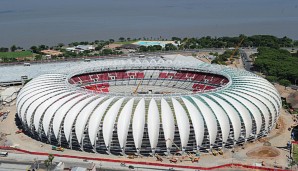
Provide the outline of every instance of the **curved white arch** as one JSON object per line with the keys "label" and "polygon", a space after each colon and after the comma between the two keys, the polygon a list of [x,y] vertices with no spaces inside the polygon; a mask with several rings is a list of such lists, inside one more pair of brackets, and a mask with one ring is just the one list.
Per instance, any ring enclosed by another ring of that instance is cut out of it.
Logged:
{"label": "curved white arch", "polygon": [[132,127],[134,142],[136,149],[140,149],[141,148],[144,131],[145,121],[145,102],[144,98],[142,98],[137,105],[133,116]]}
{"label": "curved white arch", "polygon": [[226,143],[227,140],[229,135],[230,129],[230,125],[229,120],[226,113],[225,112],[219,105],[212,100],[207,97],[203,96],[200,97],[207,103],[212,110],[213,114],[216,116],[217,120],[219,123],[221,129],[222,135],[222,142]]}
{"label": "curved white arch", "polygon": [[[68,142],[72,138],[70,137],[75,120],[82,109],[94,99],[94,96],[90,96],[92,97],[87,97],[84,99],[80,101],[69,110],[65,116],[65,118],[63,120],[63,125],[65,137]],[[83,122],[81,121],[80,121],[78,122]]]}
{"label": "curved white arch", "polygon": [[227,100],[236,110],[239,115],[243,121],[243,123],[245,127],[245,138],[248,138],[252,132],[252,119],[250,115],[248,110],[238,101],[227,95],[221,93],[216,95],[220,96],[222,98]]}
{"label": "curved white arch", "polygon": [[26,118],[27,124],[30,128],[32,124],[31,120],[34,116],[36,112],[35,112],[39,105],[40,105],[45,101],[51,97],[58,95],[66,91],[60,90],[56,91],[58,92],[49,93],[41,97],[32,103],[30,107],[28,109],[26,113]]}
{"label": "curved white arch", "polygon": [[119,115],[117,125],[117,130],[118,140],[121,148],[125,148],[126,144],[127,137],[130,124],[131,116],[134,102],[134,98],[132,98],[125,104]]}
{"label": "curved white arch", "polygon": [[239,116],[236,110],[228,103],[224,100],[218,97],[213,94],[207,94],[214,100],[218,103],[222,105],[221,106],[225,111],[225,112],[228,116],[232,124],[233,129],[234,133],[234,140],[238,140],[241,133],[241,129],[238,128],[241,128],[241,121]]}
{"label": "curved white arch", "polygon": [[227,94],[232,97],[239,101],[243,105],[245,105],[250,112],[250,113],[254,118],[256,126],[256,134],[259,134],[261,129],[262,124],[262,120],[260,111],[259,110],[251,101],[251,99],[246,99],[240,95],[242,95],[243,94],[236,92],[231,93],[229,92],[225,92],[225,94]]}
{"label": "curved white arch", "polygon": [[257,94],[252,94],[252,93],[248,91],[244,92],[243,90],[237,90],[235,91],[243,93],[243,96],[248,99],[249,98],[255,99],[253,101],[253,102],[260,110],[262,114],[263,118],[264,116],[265,126],[265,130],[268,131],[269,127],[269,119],[271,118],[270,113],[270,111],[268,107],[266,106],[268,101],[262,96],[261,96]]}
{"label": "curved white arch", "polygon": [[206,124],[209,136],[209,141],[210,145],[214,144],[214,142],[215,142],[218,130],[217,129],[217,121],[213,113],[209,107],[204,103],[202,101],[195,97],[191,97],[193,101],[194,101],[201,112],[202,115],[205,121],[205,125]]}
{"label": "curved white arch", "polygon": [[39,127],[42,119],[42,117],[45,112],[54,102],[63,97],[71,94],[73,92],[69,92],[65,91],[66,92],[61,92],[61,94],[58,94],[54,96],[51,96],[50,99],[43,101],[43,103],[39,106],[38,106],[34,115],[33,116],[33,123],[36,131],[39,131]]}
{"label": "curved white arch", "polygon": [[60,107],[61,109],[65,103],[70,100],[74,98],[76,98],[81,94],[71,94],[71,95],[64,97],[60,99],[59,99],[48,108],[45,113],[43,117],[42,124],[45,134],[48,135],[50,124],[52,120],[53,117],[57,111],[59,111]]}
{"label": "curved white arch", "polygon": [[96,136],[98,132],[102,118],[106,111],[108,107],[114,99],[112,96],[111,98],[109,98],[95,109],[90,117],[88,127],[88,132],[91,143],[93,145],[95,144]]}
{"label": "curved white arch", "polygon": [[121,98],[111,106],[111,107],[107,112],[104,118],[103,123],[102,131],[103,133],[104,142],[107,148],[108,146],[109,148],[111,141],[112,135],[114,128],[114,124],[117,116],[119,112],[121,106],[124,100],[124,98]]}
{"label": "curved white arch", "polygon": [[87,97],[89,95],[81,95],[83,96],[79,96],[76,98],[71,99],[58,109],[53,117],[53,123],[52,121],[53,127],[53,131],[56,138],[58,139],[58,136],[61,129],[60,127],[61,127],[64,117],[66,116],[70,109],[74,107],[75,105],[76,104]]}
{"label": "curved white arch", "polygon": [[75,124],[75,131],[77,139],[80,144],[82,143],[82,139],[85,127],[86,127],[86,124],[89,117],[92,113],[95,108],[105,97],[97,97],[95,96],[96,99],[91,102],[92,103],[87,104],[87,106],[83,109],[82,110],[77,117]]}
{"label": "curved white arch", "polygon": [[201,114],[195,106],[187,99],[183,97],[182,99],[186,107],[191,119],[192,124],[194,129],[196,141],[197,146],[201,146],[204,138],[204,122],[203,118]]}
{"label": "curved white arch", "polygon": [[168,149],[172,147],[172,143],[174,140],[174,136],[175,126],[173,114],[170,107],[168,103],[165,99],[162,98],[161,101],[161,112],[162,124],[164,135],[165,140],[166,142],[166,146]]}
{"label": "curved white arch", "polygon": [[26,100],[26,101],[23,105],[21,109],[21,118],[23,122],[28,124],[26,121],[27,115],[27,111],[31,108],[33,107],[31,105],[36,101],[44,96],[48,94],[52,94],[53,92],[53,94],[57,92],[57,89],[52,89],[50,90],[41,92],[30,98]]}
{"label": "curved white arch", "polygon": [[156,102],[153,97],[150,101],[148,109],[148,117],[147,121],[148,127],[148,134],[151,148],[154,149],[157,147],[160,126],[159,113],[158,107]]}
{"label": "curved white arch", "polygon": [[174,98],[172,98],[173,108],[174,106],[174,112],[175,114],[178,127],[181,144],[182,148],[185,148],[187,145],[189,139],[190,129],[189,119],[186,113],[186,112],[179,102]]}

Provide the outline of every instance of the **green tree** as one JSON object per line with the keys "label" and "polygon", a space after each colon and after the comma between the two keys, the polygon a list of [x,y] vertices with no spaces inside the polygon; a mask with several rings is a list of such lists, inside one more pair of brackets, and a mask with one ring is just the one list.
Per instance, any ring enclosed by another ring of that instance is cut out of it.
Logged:
{"label": "green tree", "polygon": [[48,160],[50,164],[50,170],[52,167],[53,162],[54,158],[54,155],[53,154],[49,154],[48,156]]}
{"label": "green tree", "polygon": [[58,43],[58,45],[60,48],[64,46],[64,44],[62,43]]}
{"label": "green tree", "polygon": [[31,49],[33,53],[38,53],[39,50],[37,46],[31,46],[30,49]]}
{"label": "green tree", "polygon": [[148,50],[149,49],[145,46],[140,46],[139,49],[140,52],[147,52]]}
{"label": "green tree", "polygon": [[0,48],[0,52],[8,52],[10,50],[8,48],[2,47]]}
{"label": "green tree", "polygon": [[279,79],[275,76],[266,76],[266,79],[270,82],[275,82]]}
{"label": "green tree", "polygon": [[120,42],[124,42],[125,40],[125,38],[124,37],[120,37],[119,40]]}
{"label": "green tree", "polygon": [[292,84],[291,83],[290,81],[285,79],[281,79],[280,81],[279,79],[279,83],[284,86],[287,87]]}
{"label": "green tree", "polygon": [[47,170],[48,171],[50,166],[50,161],[49,160],[45,160],[44,163],[45,166]]}
{"label": "green tree", "polygon": [[42,60],[42,55],[38,54],[40,55],[36,55],[34,59],[37,60]]}
{"label": "green tree", "polygon": [[109,39],[110,44],[111,43],[114,43],[116,41],[113,39]]}
{"label": "green tree", "polygon": [[169,43],[165,45],[165,50],[168,51],[173,50],[177,50],[177,47],[171,43]]}
{"label": "green tree", "polygon": [[110,49],[103,49],[102,52],[103,55],[108,55],[113,54],[113,51]]}
{"label": "green tree", "polygon": [[12,51],[10,52],[15,52],[17,49],[16,45],[12,45],[14,46],[11,46],[10,50]]}

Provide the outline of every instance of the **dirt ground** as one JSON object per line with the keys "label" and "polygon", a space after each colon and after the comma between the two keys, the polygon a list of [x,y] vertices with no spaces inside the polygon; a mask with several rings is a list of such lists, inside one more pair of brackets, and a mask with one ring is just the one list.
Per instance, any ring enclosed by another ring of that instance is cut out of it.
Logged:
{"label": "dirt ground", "polygon": [[277,148],[268,146],[261,146],[263,147],[258,147],[246,153],[248,154],[245,154],[249,157],[261,158],[268,157],[276,157],[280,155],[280,153]]}

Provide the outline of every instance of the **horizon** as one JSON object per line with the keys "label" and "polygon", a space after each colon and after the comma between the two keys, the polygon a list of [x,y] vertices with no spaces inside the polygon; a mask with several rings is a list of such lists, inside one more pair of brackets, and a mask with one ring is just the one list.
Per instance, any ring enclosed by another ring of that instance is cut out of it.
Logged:
{"label": "horizon", "polygon": [[172,37],[197,37],[210,36],[214,37],[231,36],[237,36],[240,34],[244,34],[248,36],[260,34],[273,35],[277,37],[288,37],[297,40],[298,36],[296,29],[298,26],[298,2],[291,0],[282,1],[278,0],[273,1],[267,0],[260,1],[252,0],[248,2],[244,1],[229,0],[224,2],[219,0],[207,1],[198,1],[192,0],[185,2],[177,1],[179,0],[149,1],[126,0],[120,1],[103,1],[99,2],[92,0],[82,2],[77,0],[73,1],[61,1],[56,0],[49,2],[41,2],[34,0],[29,0],[25,2],[18,0],[0,1],[0,25],[1,29],[0,40],[0,47],[5,47],[15,45],[27,48],[32,45],[45,44],[51,46],[60,43],[68,43],[78,41],[83,41],[106,40],[111,38],[116,40],[120,37],[140,38],[145,37],[161,37],[170,39]]}

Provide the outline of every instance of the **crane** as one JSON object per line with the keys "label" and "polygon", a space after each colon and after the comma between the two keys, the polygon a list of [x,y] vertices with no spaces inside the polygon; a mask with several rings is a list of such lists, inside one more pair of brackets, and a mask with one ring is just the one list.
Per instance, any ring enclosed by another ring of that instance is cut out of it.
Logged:
{"label": "crane", "polygon": [[142,84],[143,80],[141,80],[138,84],[135,90],[134,90],[133,94],[137,94],[137,91],[140,85]]}
{"label": "crane", "polygon": [[[230,62],[231,60],[235,54],[236,52],[237,51],[244,40],[244,38],[242,38],[235,48],[230,57],[229,58]],[[233,63],[232,61],[231,64]]]}

